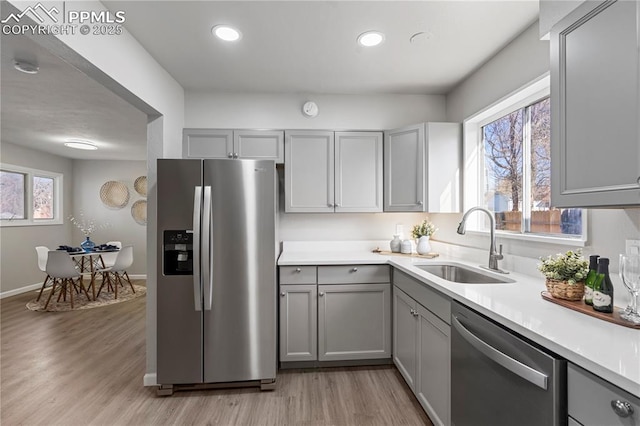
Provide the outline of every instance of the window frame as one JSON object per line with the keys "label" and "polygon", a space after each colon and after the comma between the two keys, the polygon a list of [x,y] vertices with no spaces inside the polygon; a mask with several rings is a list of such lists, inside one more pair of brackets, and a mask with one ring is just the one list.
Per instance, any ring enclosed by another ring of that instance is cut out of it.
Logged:
{"label": "window frame", "polygon": [[[518,109],[525,108],[550,96],[550,79],[548,73],[536,80],[508,95],[463,121],[464,145],[464,204],[465,210],[474,206],[482,206],[485,164],[483,132],[482,127]],[[547,234],[524,232],[525,226],[525,204],[523,201],[523,218],[520,231],[510,231],[496,230],[496,234],[501,238],[529,241],[537,241],[546,243],[568,245],[583,247],[587,245],[588,237],[587,233],[589,211],[582,208],[582,231],[580,236],[567,236],[556,234]],[[489,230],[482,227],[484,216],[478,215],[469,216],[468,227],[468,233],[479,235],[489,234]],[[530,196],[530,178],[528,188],[523,188],[523,196]],[[531,154],[524,153],[525,160]],[[522,176],[525,181],[527,176]]]}
{"label": "window frame", "polygon": [[[63,174],[49,171],[14,165],[5,163],[0,163],[0,170],[8,172],[25,174],[25,219],[0,219],[0,227],[59,225],[64,224],[63,199]],[[41,218],[34,218],[34,181],[34,177],[47,178],[53,179],[53,219]]]}

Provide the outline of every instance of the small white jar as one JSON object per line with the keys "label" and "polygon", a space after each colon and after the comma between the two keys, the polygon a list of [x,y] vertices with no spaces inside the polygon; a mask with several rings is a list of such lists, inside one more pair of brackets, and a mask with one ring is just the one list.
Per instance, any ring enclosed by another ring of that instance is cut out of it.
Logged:
{"label": "small white jar", "polygon": [[410,240],[406,239],[402,241],[401,246],[401,253],[406,254],[411,254],[412,252],[412,245]]}

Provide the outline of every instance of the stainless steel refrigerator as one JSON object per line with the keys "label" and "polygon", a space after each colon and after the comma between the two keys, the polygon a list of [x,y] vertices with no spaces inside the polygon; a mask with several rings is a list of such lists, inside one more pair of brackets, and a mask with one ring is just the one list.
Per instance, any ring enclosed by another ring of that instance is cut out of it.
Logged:
{"label": "stainless steel refrigerator", "polygon": [[173,390],[173,385],[251,382],[267,389],[275,386],[276,368],[276,225],[276,179],[275,162],[267,160],[213,159],[209,160],[184,160],[161,159],[157,163],[157,200],[158,262],[157,297],[157,381],[161,389]]}

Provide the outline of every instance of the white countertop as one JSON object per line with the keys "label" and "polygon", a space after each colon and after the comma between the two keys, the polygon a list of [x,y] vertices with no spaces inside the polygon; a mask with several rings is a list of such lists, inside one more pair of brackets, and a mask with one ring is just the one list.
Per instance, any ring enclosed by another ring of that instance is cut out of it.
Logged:
{"label": "white countertop", "polygon": [[[444,280],[419,269],[414,265],[450,261],[474,267],[478,266],[478,255],[477,250],[436,243],[437,251],[446,254],[432,260],[416,257],[377,254],[370,251],[376,247],[387,249],[388,242],[285,242],[277,265],[388,264],[403,271],[424,283],[494,320],[636,396],[640,397],[640,330],[609,323],[543,300],[540,293],[546,289],[543,276],[526,275],[520,272],[511,272],[507,277],[517,282],[508,284],[459,284]],[[518,259],[512,259],[501,264],[502,268],[512,271],[517,270]],[[530,272],[532,263],[530,263],[523,268]],[[464,256],[466,260],[461,260],[458,255]]]}

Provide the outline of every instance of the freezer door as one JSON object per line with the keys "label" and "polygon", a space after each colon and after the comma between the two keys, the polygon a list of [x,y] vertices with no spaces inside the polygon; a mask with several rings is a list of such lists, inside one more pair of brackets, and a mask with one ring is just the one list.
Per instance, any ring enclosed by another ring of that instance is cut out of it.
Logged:
{"label": "freezer door", "polygon": [[[200,211],[202,203],[202,190],[197,190],[202,184],[202,160],[178,160],[160,159],[158,161],[157,196],[158,267],[157,276],[157,384],[181,384],[202,382],[202,311],[198,311],[202,305],[199,286],[199,274],[196,257],[198,250],[197,232],[200,225]],[[194,268],[194,275],[165,275],[163,266],[164,252],[163,248],[165,231],[184,230],[190,232],[196,231],[193,238]]]}
{"label": "freezer door", "polygon": [[275,221],[276,207],[275,162],[266,160],[204,160],[204,186],[211,186],[211,257],[210,290],[204,290],[204,378],[207,383],[255,380],[275,378],[276,368],[276,294],[275,245]]}

